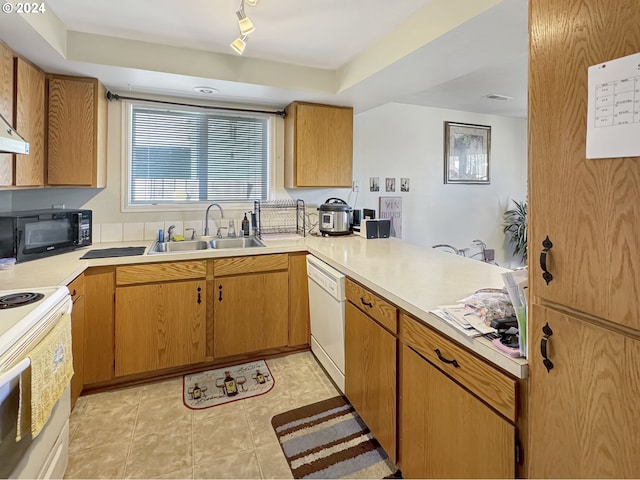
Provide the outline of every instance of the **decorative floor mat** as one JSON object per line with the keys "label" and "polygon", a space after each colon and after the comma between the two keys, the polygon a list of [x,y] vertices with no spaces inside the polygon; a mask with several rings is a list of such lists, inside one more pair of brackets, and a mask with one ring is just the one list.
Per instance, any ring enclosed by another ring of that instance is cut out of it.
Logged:
{"label": "decorative floor mat", "polygon": [[401,478],[400,473],[351,405],[342,395],[274,416],[271,422],[295,479],[310,478],[330,479],[339,478]]}
{"label": "decorative floor mat", "polygon": [[193,409],[205,409],[226,403],[264,394],[271,390],[274,385],[274,380],[264,359],[247,363],[183,376],[183,400],[186,407]]}

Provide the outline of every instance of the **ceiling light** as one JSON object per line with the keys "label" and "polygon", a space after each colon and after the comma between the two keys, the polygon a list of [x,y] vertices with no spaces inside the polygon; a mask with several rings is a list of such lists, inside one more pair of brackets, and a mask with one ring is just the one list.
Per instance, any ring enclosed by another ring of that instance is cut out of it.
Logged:
{"label": "ceiling light", "polygon": [[216,94],[220,91],[219,90],[213,87],[203,86],[197,86],[192,88],[199,93],[207,95],[212,95]]}
{"label": "ceiling light", "polygon": [[257,2],[257,0],[245,0],[245,3],[251,6],[256,6]]}
{"label": "ceiling light", "polygon": [[253,22],[245,15],[244,8],[244,0],[242,0],[239,9],[236,13],[241,34],[246,35],[252,33],[255,29]]}
{"label": "ceiling light", "polygon": [[485,95],[484,98],[501,101],[508,101],[513,99],[513,97],[511,97],[504,95],[492,93],[491,94]]}
{"label": "ceiling light", "polygon": [[242,55],[243,52],[246,46],[246,42],[248,41],[248,35],[244,35],[240,37],[235,39],[230,45],[238,54]]}

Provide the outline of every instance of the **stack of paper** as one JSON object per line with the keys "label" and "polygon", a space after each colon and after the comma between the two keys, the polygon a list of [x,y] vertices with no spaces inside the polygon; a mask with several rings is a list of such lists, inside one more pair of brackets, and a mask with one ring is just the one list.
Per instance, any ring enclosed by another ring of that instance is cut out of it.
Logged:
{"label": "stack of paper", "polygon": [[442,306],[438,309],[431,312],[470,337],[474,337],[489,333],[495,333],[496,330],[486,325],[483,318],[477,315],[474,311],[463,304]]}

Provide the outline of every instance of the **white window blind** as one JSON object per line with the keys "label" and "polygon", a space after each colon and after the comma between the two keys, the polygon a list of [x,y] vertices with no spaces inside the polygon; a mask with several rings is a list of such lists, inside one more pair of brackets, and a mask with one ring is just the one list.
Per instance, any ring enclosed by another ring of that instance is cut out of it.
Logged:
{"label": "white window blind", "polygon": [[217,112],[197,111],[179,111],[132,105],[131,156],[129,182],[129,205],[172,204],[218,201],[240,202],[268,198],[268,129],[269,123],[266,115],[245,116]]}

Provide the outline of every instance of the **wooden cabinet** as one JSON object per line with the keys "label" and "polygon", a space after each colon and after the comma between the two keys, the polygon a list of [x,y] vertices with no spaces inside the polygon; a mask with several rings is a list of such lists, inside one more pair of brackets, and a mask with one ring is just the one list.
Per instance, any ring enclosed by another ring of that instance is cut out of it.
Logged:
{"label": "wooden cabinet", "polygon": [[17,131],[30,145],[29,155],[15,154],[14,184],[17,187],[40,187],[44,185],[45,126],[45,74],[36,67],[19,57],[15,57],[15,127]]}
{"label": "wooden cabinet", "polygon": [[84,272],[85,293],[84,378],[85,385],[107,381],[113,379],[114,361],[114,310],[115,288],[115,267],[92,267]]}
{"label": "wooden cabinet", "polygon": [[400,384],[400,442],[399,463],[404,478],[513,478],[515,474],[514,447],[514,427],[482,402],[409,347],[403,344],[401,362],[402,368]]}
{"label": "wooden cabinet", "polygon": [[84,274],[81,274],[68,285],[73,304],[72,315],[72,349],[74,374],[71,381],[71,408],[75,405],[77,399],[81,394],[84,384],[84,365],[85,307]]}
{"label": "wooden cabinet", "polygon": [[287,346],[289,339],[288,329],[289,321],[288,268],[288,255],[284,254],[262,256],[238,257],[214,260],[214,357],[218,358]]}
{"label": "wooden cabinet", "polygon": [[[537,325],[548,325],[552,333],[548,339],[548,353],[554,367],[548,372],[536,354],[530,365],[530,373],[535,382],[529,393],[530,411],[529,478],[637,478],[639,471],[637,453],[640,449],[640,408],[637,399],[640,388],[640,378],[637,367],[640,363],[640,341],[534,304],[531,316]],[[540,327],[531,331],[531,346],[538,346],[544,336]]]}
{"label": "wooden cabinet", "polygon": [[107,104],[104,87],[96,79],[88,78],[51,75],[48,79],[48,127],[47,184],[54,186],[106,187],[107,121]]}
{"label": "wooden cabinet", "polygon": [[305,345],[309,345],[310,341],[310,323],[309,304],[308,281],[306,265],[306,253],[291,253],[289,259],[289,346]]}
{"label": "wooden cabinet", "polygon": [[115,377],[197,363],[205,360],[206,324],[206,261],[188,261],[156,264],[122,266],[116,269],[115,361]]}
{"label": "wooden cabinet", "polygon": [[295,102],[286,107],[285,128],[285,186],[290,188],[299,187],[351,187],[352,177],[353,135],[353,108],[343,107]]}
{"label": "wooden cabinet", "polygon": [[396,462],[396,417],[397,413],[396,378],[396,356],[397,342],[395,336],[384,328],[379,323],[349,302],[345,303],[345,393],[350,402],[385,450],[392,461]]}
{"label": "wooden cabinet", "polygon": [[[13,54],[10,49],[0,42],[0,113],[9,124],[13,125],[14,121],[14,65]],[[0,153],[0,188],[13,185],[13,154]]]}
{"label": "wooden cabinet", "polygon": [[400,317],[400,338],[402,342],[400,377],[399,464],[405,478],[513,478],[516,473],[515,457],[517,382],[513,379],[420,322],[402,313]]}
{"label": "wooden cabinet", "polygon": [[[638,339],[640,335],[640,240],[640,157],[586,159],[588,103],[596,100],[588,97],[588,67],[640,52],[640,12],[636,0],[615,0],[605,3],[596,0],[530,1],[529,72],[529,176],[530,196],[529,257],[533,259],[530,275],[529,335],[530,339],[529,430],[529,477],[640,477],[640,464],[637,460],[638,442],[633,433],[638,427]],[[546,255],[547,270],[554,276],[548,284],[543,278],[538,259],[547,235],[552,244]],[[546,326],[553,334],[547,338],[547,354],[554,367],[547,372],[540,352]]]}

